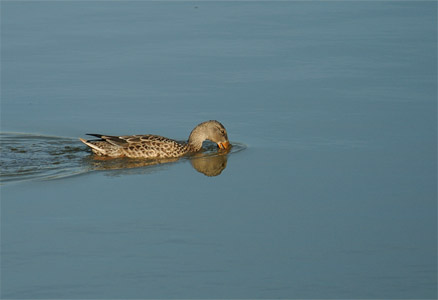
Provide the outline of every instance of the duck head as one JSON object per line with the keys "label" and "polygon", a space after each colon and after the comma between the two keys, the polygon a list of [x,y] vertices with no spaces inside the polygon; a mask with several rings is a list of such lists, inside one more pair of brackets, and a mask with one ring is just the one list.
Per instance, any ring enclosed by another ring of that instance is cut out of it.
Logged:
{"label": "duck head", "polygon": [[195,151],[201,150],[203,141],[209,140],[217,144],[220,149],[226,149],[230,147],[230,143],[228,139],[227,132],[224,126],[219,122],[215,120],[211,120],[202,123],[196,126],[192,131],[189,137],[188,142]]}

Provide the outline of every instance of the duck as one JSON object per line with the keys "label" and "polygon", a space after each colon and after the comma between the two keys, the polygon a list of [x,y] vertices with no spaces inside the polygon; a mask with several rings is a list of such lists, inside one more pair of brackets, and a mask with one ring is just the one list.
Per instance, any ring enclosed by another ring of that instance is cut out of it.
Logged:
{"label": "duck", "polygon": [[114,136],[98,134],[85,134],[99,138],[98,140],[87,140],[80,138],[81,142],[90,147],[93,153],[100,157],[117,158],[125,157],[130,158],[162,159],[177,158],[190,153],[194,153],[200,151],[205,140],[213,141],[221,149],[229,149],[231,146],[226,129],[219,121],[214,120],[210,120],[199,124],[191,131],[187,142],[181,142],[168,138],[162,136],[149,134],[141,135]]}

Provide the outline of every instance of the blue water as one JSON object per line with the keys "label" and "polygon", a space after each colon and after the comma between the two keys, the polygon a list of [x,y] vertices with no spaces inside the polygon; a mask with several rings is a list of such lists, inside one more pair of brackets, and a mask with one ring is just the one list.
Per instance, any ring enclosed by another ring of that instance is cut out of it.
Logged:
{"label": "blue water", "polygon": [[[437,298],[437,3],[433,1],[225,1],[119,1],[1,1],[1,170],[1,299],[289,298],[360,299]],[[195,124],[214,118],[224,124],[237,150],[221,157],[210,144],[198,160],[185,159],[162,165],[136,165],[123,161],[113,163],[97,162],[77,139],[89,132],[118,135],[153,133],[180,140],[187,138]],[[220,167],[213,177],[200,171],[204,162]]]}

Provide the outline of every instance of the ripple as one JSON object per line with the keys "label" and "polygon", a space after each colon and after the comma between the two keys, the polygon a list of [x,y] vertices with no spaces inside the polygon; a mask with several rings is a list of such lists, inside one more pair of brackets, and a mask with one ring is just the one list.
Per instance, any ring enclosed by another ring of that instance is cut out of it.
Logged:
{"label": "ripple", "polygon": [[45,180],[61,178],[96,171],[105,171],[109,175],[116,175],[150,173],[162,169],[163,164],[178,162],[189,160],[194,169],[208,176],[217,176],[225,169],[228,155],[244,150],[246,146],[240,143],[232,143],[233,147],[228,151],[218,150],[215,143],[205,142],[203,151],[179,159],[165,160],[148,160],[123,158],[115,159],[103,159],[91,154],[88,148],[75,138],[49,136],[20,133],[0,133],[0,180],[1,184],[27,180]]}
{"label": "ripple", "polygon": [[1,183],[35,179],[53,179],[83,173],[87,171],[83,163],[83,159],[89,155],[78,142],[78,139],[27,134],[5,133],[0,133],[0,167],[1,171],[0,176]]}

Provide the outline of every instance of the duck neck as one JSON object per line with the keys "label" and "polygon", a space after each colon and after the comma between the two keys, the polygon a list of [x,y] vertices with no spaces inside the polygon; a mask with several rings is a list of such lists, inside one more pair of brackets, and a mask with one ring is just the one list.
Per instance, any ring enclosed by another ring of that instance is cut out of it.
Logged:
{"label": "duck neck", "polygon": [[198,126],[193,129],[190,135],[188,140],[188,144],[189,146],[192,151],[199,151],[202,147],[203,141],[206,140],[206,137],[201,127]]}

